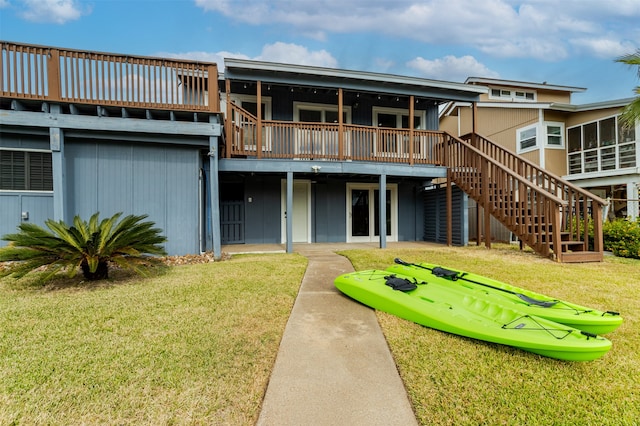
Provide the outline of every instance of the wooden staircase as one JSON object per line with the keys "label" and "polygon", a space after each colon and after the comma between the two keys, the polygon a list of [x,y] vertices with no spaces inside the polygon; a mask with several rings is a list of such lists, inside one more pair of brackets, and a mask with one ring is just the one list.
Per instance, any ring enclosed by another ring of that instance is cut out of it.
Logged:
{"label": "wooden staircase", "polygon": [[[529,246],[540,255],[551,258],[559,262],[595,262],[603,260],[602,211],[605,201],[594,195],[548,172],[531,162],[478,135],[466,135],[459,138],[447,134],[443,146],[443,159],[448,168],[448,178],[469,195],[484,211],[485,240],[490,244],[490,214],[518,237],[521,243]],[[591,238],[589,234],[589,227],[593,228]]]}

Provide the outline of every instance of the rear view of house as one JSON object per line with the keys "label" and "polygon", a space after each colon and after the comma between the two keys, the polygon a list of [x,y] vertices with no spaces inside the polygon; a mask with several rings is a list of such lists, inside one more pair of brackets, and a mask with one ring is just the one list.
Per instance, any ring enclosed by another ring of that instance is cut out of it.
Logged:
{"label": "rear view of house", "polygon": [[459,138],[439,129],[439,107],[445,103],[475,105],[489,90],[481,85],[454,83],[394,75],[242,60],[225,60],[224,73],[219,74],[217,64],[64,49],[3,42],[0,58],[0,234],[12,232],[22,222],[42,223],[46,218],[70,220],[76,215],[87,217],[98,210],[104,217],[117,212],[147,214],[166,233],[169,254],[196,253],[209,250],[220,256],[222,244],[281,243],[291,252],[293,243],[376,241],[383,248],[388,241],[429,241],[465,245],[468,239],[467,203],[470,197],[484,208],[485,220],[494,215],[536,251],[559,261],[601,260],[601,236],[590,249],[585,233],[570,224],[601,215],[601,200],[539,169],[534,169],[518,155],[506,156],[492,141],[474,136]]}

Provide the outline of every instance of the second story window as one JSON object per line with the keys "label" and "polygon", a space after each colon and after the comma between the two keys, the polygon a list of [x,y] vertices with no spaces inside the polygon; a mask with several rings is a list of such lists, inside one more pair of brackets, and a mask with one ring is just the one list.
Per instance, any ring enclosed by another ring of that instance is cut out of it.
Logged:
{"label": "second story window", "polygon": [[490,91],[489,98],[495,100],[522,101],[528,102],[532,102],[536,100],[536,92],[534,91],[518,90],[502,88],[492,88]]}
{"label": "second story window", "polygon": [[568,174],[575,174],[608,171],[619,169],[637,167],[637,151],[636,128],[626,128],[620,124],[617,117],[610,117],[576,126],[568,129]]}
{"label": "second story window", "polygon": [[537,137],[538,129],[537,125],[533,125],[517,130],[518,146],[518,152],[525,152],[529,150],[533,149],[537,147]]}

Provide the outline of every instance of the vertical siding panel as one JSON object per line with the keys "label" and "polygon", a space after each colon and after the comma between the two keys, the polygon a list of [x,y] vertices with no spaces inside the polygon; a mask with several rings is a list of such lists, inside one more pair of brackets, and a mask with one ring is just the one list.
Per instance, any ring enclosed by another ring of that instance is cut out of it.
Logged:
{"label": "vertical siding panel", "polygon": [[155,222],[156,226],[163,230],[163,235],[166,235],[167,217],[167,183],[166,179],[167,155],[167,149],[159,147],[149,147],[135,146],[133,149],[132,162],[133,160],[133,208],[132,213],[137,215],[144,214],[150,215],[148,219]]}
{"label": "vertical siding panel", "polygon": [[98,160],[97,156],[98,148],[96,143],[80,143],[67,140],[65,147],[67,182],[66,194],[67,196],[67,214],[66,221],[71,221],[75,215],[79,215],[83,218],[88,218],[98,210],[98,181],[97,177],[98,165]]}
{"label": "vertical siding panel", "polygon": [[121,211],[126,215],[133,211],[132,200],[132,189],[133,185],[132,166],[132,147],[124,144],[100,144],[98,147],[98,156],[99,160],[98,171],[98,189],[99,193],[98,202],[98,210],[100,213],[100,217],[107,217]]}
{"label": "vertical siding panel", "polygon": [[166,245],[166,250],[170,253],[199,253],[198,218],[198,179],[200,158],[198,150],[174,149],[167,156],[166,178],[167,210],[167,222],[165,232],[169,239]]}

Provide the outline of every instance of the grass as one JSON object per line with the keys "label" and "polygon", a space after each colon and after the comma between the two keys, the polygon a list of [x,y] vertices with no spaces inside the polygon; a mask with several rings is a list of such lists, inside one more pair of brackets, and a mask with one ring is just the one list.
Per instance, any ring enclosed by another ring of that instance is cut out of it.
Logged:
{"label": "grass", "polygon": [[[5,277],[0,283],[0,424],[253,424],[256,420],[281,337],[306,266],[305,259],[294,254],[236,256],[226,262],[172,267],[164,274],[146,279],[113,274],[116,279],[97,285],[62,279],[43,286],[36,281],[17,282]],[[481,247],[406,250],[345,250],[356,270],[387,267],[396,256],[411,262],[427,261],[478,273],[591,307],[621,311],[626,322],[609,336],[614,348],[600,360],[583,363],[561,362],[508,347],[477,341],[428,329],[384,313],[377,314],[420,423],[427,425],[537,424],[562,425],[635,425],[640,417],[640,326],[640,261],[607,257],[602,264],[558,264],[506,246],[488,251]]]}
{"label": "grass", "polygon": [[599,360],[582,363],[562,362],[504,346],[468,339],[426,328],[381,312],[377,314],[420,423],[427,425],[515,425],[528,424],[561,425],[637,425],[640,417],[640,337],[638,330],[640,319],[640,261],[607,257],[603,263],[579,264],[558,264],[506,246],[487,250],[481,247],[453,248],[440,247],[424,250],[355,250],[342,253],[350,259],[356,270],[387,267],[396,256],[410,262],[427,261],[488,276],[542,293],[600,309],[620,311],[624,318],[623,326],[606,336],[613,342],[613,349]]}
{"label": "grass", "polygon": [[81,283],[81,279],[59,280],[43,286],[36,281],[25,282],[4,278],[0,285],[0,424],[250,424],[255,423],[281,337],[306,266],[306,259],[296,255],[251,255],[218,263],[172,267],[164,274],[144,279],[128,276],[100,284]]}

